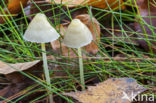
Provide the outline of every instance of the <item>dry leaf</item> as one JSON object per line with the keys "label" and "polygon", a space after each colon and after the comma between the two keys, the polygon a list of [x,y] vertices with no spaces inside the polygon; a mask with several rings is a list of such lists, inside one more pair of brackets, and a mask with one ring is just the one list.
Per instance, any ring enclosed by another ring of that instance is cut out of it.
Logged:
{"label": "dry leaf", "polygon": [[[84,0],[55,0],[54,3],[60,4],[62,2],[66,4],[67,6],[72,7],[76,7],[76,5],[88,5],[104,9],[108,8],[108,6],[109,5],[112,9],[117,8],[119,8],[119,1],[115,0],[110,0],[106,1],[108,2],[108,5],[107,4],[105,0],[86,0],[88,1]],[[21,5],[22,3],[23,7],[26,7],[29,0],[8,0],[8,9],[11,14],[18,14],[21,10]],[[5,23],[6,18],[4,17],[6,16],[0,16],[0,23]],[[43,3],[46,1],[42,0],[34,0],[34,1]],[[10,14],[6,11],[8,10],[3,11],[6,13],[0,13],[1,14],[3,15]],[[125,8],[124,4],[122,7],[121,5],[121,9],[124,9]],[[123,0],[120,0],[120,3],[123,4]],[[47,2],[51,2],[51,0],[46,0]],[[9,16],[8,17],[9,19]]]}
{"label": "dry leaf", "polygon": [[[113,78],[105,81],[96,85],[97,86],[92,86],[88,87],[88,90],[80,92],[78,92],[64,93],[64,95],[70,96],[78,100],[82,103],[130,103],[134,98],[135,97],[142,92],[146,90],[146,89],[138,84],[137,83],[134,79],[130,78]],[[128,96],[129,98],[126,97]]]}
{"label": "dry leaf", "polygon": [[[70,18],[64,13],[68,11],[67,7],[66,7],[62,5],[61,6],[62,11],[61,9],[60,11],[60,8],[56,7],[59,6],[54,4],[53,7],[54,8],[56,9],[51,9],[52,5],[47,2],[34,2],[37,4],[32,4],[30,5],[31,9],[30,10],[30,14],[26,16],[29,16],[30,20],[31,18],[32,20],[33,16],[30,17],[30,15],[40,13],[40,10],[45,11],[44,12],[44,13],[48,18],[49,16],[50,21],[52,21],[52,23],[55,23],[56,20],[59,20],[60,22],[60,24],[65,23],[68,21],[70,21]],[[80,14],[84,14],[87,13],[88,10],[85,8],[77,9],[76,11],[74,8],[70,8],[68,9],[73,12],[71,12],[72,19],[73,18],[76,16]],[[56,18],[51,18],[55,15],[52,14],[59,14],[59,16],[54,17]],[[39,11],[38,6],[40,9]],[[74,9],[74,11],[72,11],[73,9]],[[53,12],[55,13],[52,13]]]}
{"label": "dry leaf", "polygon": [[[28,77],[24,75],[19,72],[11,72],[11,73],[3,75],[7,78],[6,79],[11,83],[8,83],[9,85],[1,90],[0,91],[0,96],[1,96],[8,99],[9,100],[14,100],[31,91],[32,90],[28,91],[25,89],[28,88],[30,86],[34,85],[36,82]],[[33,76],[37,78],[41,78],[43,71],[42,62],[36,61],[33,62],[21,63],[16,65],[17,66],[14,66],[15,64],[9,64],[12,65],[15,67],[18,66],[17,67],[21,69],[21,65],[22,67],[24,66],[25,70],[23,70],[24,73],[33,75]],[[39,96],[43,95],[42,93],[44,92],[36,92],[38,93],[33,93],[27,96],[21,100],[19,100],[23,103],[26,103],[33,99],[38,97]],[[12,68],[7,65],[2,62],[0,62],[0,72],[2,68],[5,69],[9,70],[9,73],[11,68],[12,70]],[[6,103],[5,99],[4,101],[0,101],[3,103]],[[30,66],[25,66],[28,65],[29,65],[30,63]],[[22,65],[23,64],[25,64],[23,66]],[[4,68],[2,67],[5,66]],[[32,89],[34,89],[33,87]]]}
{"label": "dry leaf", "polygon": [[32,67],[38,63],[40,62],[40,60],[36,60],[36,61],[22,63],[12,64],[7,64],[1,61],[0,62],[0,74],[9,74],[17,71],[21,71],[26,70]]}
{"label": "dry leaf", "polygon": [[[91,19],[90,15],[86,14],[81,14],[83,15],[79,15],[75,17],[75,19],[79,19],[89,28],[92,33],[93,37],[93,41],[91,42],[92,43],[84,47],[87,50],[85,51],[89,53],[96,54],[99,50],[99,49],[97,45],[100,41],[100,26],[98,21],[94,18],[92,17]],[[61,50],[59,50],[61,46],[63,55],[66,56],[70,55],[71,56],[76,56],[76,55],[71,49],[66,47],[63,43],[59,44],[61,43],[57,40],[51,43],[53,49],[57,51],[57,52],[60,51],[61,51]],[[63,36],[67,28],[68,24],[64,24],[66,25],[61,25],[57,26],[57,29],[61,31],[60,32]]]}
{"label": "dry leaf", "polygon": [[2,97],[6,94],[7,94],[8,91],[9,93],[9,87],[7,87],[1,90],[0,91],[0,96],[2,96]]}
{"label": "dry leaf", "polygon": [[[8,10],[9,10],[11,14],[15,14],[20,12],[21,10],[21,5],[22,3],[23,7],[26,7],[27,3],[29,0],[9,0],[8,5]],[[21,4],[20,5],[20,3],[21,3]]]}
{"label": "dry leaf", "polygon": [[[11,14],[18,14],[21,11],[21,4],[23,5],[23,7],[26,7],[27,5],[28,0],[8,0],[8,9]],[[6,19],[4,16],[0,16],[0,23],[4,23]],[[5,14],[4,14],[0,12],[0,14],[5,15],[9,14],[7,10],[4,10]],[[20,3],[22,3],[20,4]],[[8,17],[8,18],[10,18]]]}
{"label": "dry leaf", "polygon": [[[75,7],[83,5],[87,5],[95,7],[104,9],[108,9],[108,7],[109,4],[110,7],[110,8],[114,9],[115,8],[119,8],[119,1],[117,0],[107,0],[107,1],[106,3],[106,0],[54,0],[53,4],[54,3],[60,4],[64,4],[69,7]],[[121,8],[122,9],[126,8],[125,7],[125,6],[121,4],[123,4],[123,0],[120,0],[120,5],[122,5]],[[51,3],[51,0],[46,0],[46,1]],[[108,5],[107,6],[107,3],[108,3]]]}
{"label": "dry leaf", "polygon": [[54,0],[54,2],[51,2],[51,0],[46,0],[47,2],[52,3],[60,4],[64,4],[69,7],[75,7],[79,5],[84,4],[84,2],[87,0]]}
{"label": "dry leaf", "polygon": [[[155,5],[153,0],[139,0],[137,2],[139,12],[138,16],[139,14],[142,18],[142,20],[139,20],[141,19],[136,17],[136,21],[137,21],[139,22],[135,22],[135,29],[138,33],[142,33],[141,34],[137,34],[138,37],[140,38],[142,38],[137,40],[137,41],[145,50],[149,50],[149,46],[147,42],[148,41],[142,40],[142,39],[149,38],[147,39],[152,39],[154,40],[154,36],[156,32],[156,17],[153,16],[156,16],[156,6],[153,5]],[[156,54],[156,42],[154,41],[151,41],[153,42],[149,42],[151,43],[151,47],[154,53],[155,52]],[[151,28],[153,28],[154,35],[153,36],[152,32]],[[145,23],[149,24],[147,25],[145,24],[141,24],[143,23]],[[145,31],[143,29],[144,27]],[[147,36],[147,37],[145,36],[146,34]],[[147,26],[149,25],[150,25],[151,26]],[[149,3],[147,2],[149,1]],[[147,5],[149,4],[149,6]],[[152,26],[154,27],[151,27]]]}
{"label": "dry leaf", "polygon": [[[87,4],[88,4],[94,7],[102,8],[102,9],[108,9],[108,5],[110,6],[111,9],[115,9],[116,8],[119,9],[119,0],[89,0]],[[125,9],[125,6],[121,4],[123,4],[124,1],[123,0],[120,0],[120,6],[121,6],[121,9]],[[107,4],[109,4],[107,5]]]}

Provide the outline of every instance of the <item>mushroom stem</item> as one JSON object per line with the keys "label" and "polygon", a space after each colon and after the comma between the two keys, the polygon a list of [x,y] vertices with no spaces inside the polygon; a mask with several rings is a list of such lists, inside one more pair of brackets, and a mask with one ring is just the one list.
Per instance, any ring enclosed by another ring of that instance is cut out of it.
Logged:
{"label": "mushroom stem", "polygon": [[[45,44],[46,43],[41,43],[41,48],[43,52],[42,51],[43,63],[44,72],[47,84],[51,89],[50,83],[51,85],[49,71],[47,61],[46,51]],[[49,96],[49,102],[52,103],[53,103],[53,97],[52,92]],[[49,93],[51,92],[49,91],[48,91]]]}
{"label": "mushroom stem", "polygon": [[81,49],[82,48],[78,48],[78,50],[79,62],[80,76],[80,80],[83,87],[82,86],[83,91],[85,88],[84,75],[83,62],[82,54]]}

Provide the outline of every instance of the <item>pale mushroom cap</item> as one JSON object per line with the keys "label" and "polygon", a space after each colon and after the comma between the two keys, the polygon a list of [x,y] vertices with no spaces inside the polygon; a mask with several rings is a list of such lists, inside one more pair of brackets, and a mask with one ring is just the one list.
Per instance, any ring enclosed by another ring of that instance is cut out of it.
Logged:
{"label": "pale mushroom cap", "polygon": [[69,25],[64,37],[64,40],[63,41],[66,46],[73,48],[79,48],[87,45],[90,44],[93,39],[92,34],[86,25],[82,23],[79,19],[73,19],[70,25]]}
{"label": "pale mushroom cap", "polygon": [[51,42],[59,38],[59,35],[55,29],[51,26],[46,17],[44,14],[38,13],[33,19],[29,25],[25,33],[23,38],[28,41],[33,42],[40,43],[44,43]]}

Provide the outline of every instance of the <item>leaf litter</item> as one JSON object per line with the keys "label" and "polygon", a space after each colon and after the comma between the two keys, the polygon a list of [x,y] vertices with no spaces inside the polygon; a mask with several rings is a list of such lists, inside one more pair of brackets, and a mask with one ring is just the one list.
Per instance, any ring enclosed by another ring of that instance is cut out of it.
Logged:
{"label": "leaf litter", "polygon": [[[138,84],[137,83],[134,79],[130,78],[113,78],[105,81],[96,85],[97,86],[92,86],[88,87],[88,90],[79,92],[64,93],[64,95],[71,96],[76,99],[83,103],[110,103],[114,102],[119,103],[130,103],[135,96],[141,93],[146,90],[146,89]],[[0,92],[0,96],[8,97],[13,96],[24,89],[28,86],[34,84],[34,81],[24,79],[22,79],[26,77],[22,75],[17,71],[22,71],[26,72],[31,73],[31,68],[39,63],[35,62],[28,62],[24,63],[10,64],[14,67],[18,68],[18,70],[16,70],[7,66],[2,62],[0,62],[0,68],[1,66],[0,72],[5,75],[6,78],[10,81],[11,81],[11,84],[2,90]],[[86,9],[81,9],[83,10],[79,10],[76,12],[72,13],[72,17],[80,19],[83,23],[87,25],[90,30],[91,30],[94,37],[94,41],[98,43],[99,43],[100,36],[101,32],[104,33],[100,29],[99,22],[94,17],[90,18],[90,15],[86,14]],[[147,24],[150,24],[150,20],[147,16],[152,15],[150,16],[156,16],[155,13],[155,8],[153,0],[149,0],[150,10],[150,14],[148,13],[149,11],[147,0],[138,0],[137,3],[139,10],[140,14],[138,13]],[[109,0],[107,5],[106,0],[97,1],[95,0],[88,0],[89,2],[88,4],[84,4],[81,1],[83,0],[78,0],[76,2],[69,4],[65,4],[62,8],[67,11],[66,6],[70,7],[69,9],[75,8],[83,4],[83,5],[91,5],[95,7],[100,8],[108,9],[108,4],[111,5],[114,0]],[[20,6],[19,1],[22,1],[24,7],[26,7],[27,3],[28,0],[20,0],[16,2],[16,0],[9,0],[8,8],[11,14],[17,14],[21,11],[21,7]],[[86,51],[93,54],[96,54],[99,50],[98,46],[92,42],[92,45],[89,46],[89,45],[85,47]],[[70,21],[69,19],[65,19],[65,25],[61,22],[62,24],[57,26],[63,36],[67,26]],[[137,41],[144,49],[149,50],[150,48],[147,42],[143,40],[139,39],[139,41]],[[48,2],[37,3],[38,2],[42,0],[34,0],[38,6],[43,10],[47,10],[52,7],[50,6],[45,6],[43,7],[38,4],[45,4]],[[133,27],[137,30],[136,31],[140,33],[144,33],[139,22],[135,22],[135,26]],[[36,6],[33,4],[31,4],[31,7],[30,14],[27,15],[35,14],[41,11],[34,7]],[[61,48],[60,47],[60,41],[56,41],[52,46],[56,51]],[[145,30],[146,30],[148,34],[150,39],[154,39],[151,37],[152,33],[151,29],[147,26],[145,26]],[[67,54],[69,51],[62,43],[64,52],[63,55],[67,56]],[[155,42],[152,42],[152,46],[151,47],[154,52],[155,52]],[[52,16],[52,12],[46,12],[46,16],[51,17]],[[152,26],[155,27],[155,18],[151,18],[152,22],[153,22]],[[4,23],[4,18],[0,16],[0,23]],[[117,3],[111,8],[118,8],[119,4]],[[144,34],[140,36],[138,34],[136,35],[140,38],[145,38]],[[75,56],[71,49],[70,54],[71,56]],[[96,31],[92,29],[94,25],[96,27]],[[140,21],[140,18],[134,18],[138,21]],[[59,73],[60,76],[64,75],[64,73]],[[125,6],[121,6],[122,9],[125,9]],[[124,96],[128,96],[130,98],[124,98]],[[59,2],[60,4],[60,0],[54,0]],[[134,96],[132,96],[133,91],[134,92]],[[35,67],[35,71],[37,68],[39,67]],[[65,1],[70,1],[68,0],[62,0]],[[121,36],[119,32],[119,37]],[[51,19],[50,17],[51,21],[54,21]],[[59,69],[63,69],[61,68],[59,67]],[[6,10],[5,13],[7,14]],[[123,0],[120,1],[123,2]],[[35,75],[37,75],[36,72]]]}

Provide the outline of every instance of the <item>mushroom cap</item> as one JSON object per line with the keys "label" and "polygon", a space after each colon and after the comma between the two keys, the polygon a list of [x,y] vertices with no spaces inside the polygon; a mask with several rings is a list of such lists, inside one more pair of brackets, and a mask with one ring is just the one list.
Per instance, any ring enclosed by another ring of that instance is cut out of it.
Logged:
{"label": "mushroom cap", "polygon": [[23,38],[28,41],[33,42],[40,43],[44,43],[51,42],[59,38],[60,35],[59,35],[55,29],[51,26],[46,17],[44,14],[38,13],[33,19],[30,23],[25,33]]}
{"label": "mushroom cap", "polygon": [[73,19],[69,26],[68,27],[66,32],[64,36],[64,40],[63,41],[66,46],[73,48],[79,48],[87,45],[90,44],[93,39],[92,34],[86,25],[82,23],[79,19]]}

